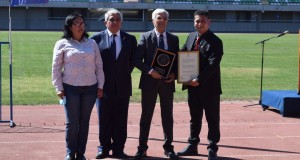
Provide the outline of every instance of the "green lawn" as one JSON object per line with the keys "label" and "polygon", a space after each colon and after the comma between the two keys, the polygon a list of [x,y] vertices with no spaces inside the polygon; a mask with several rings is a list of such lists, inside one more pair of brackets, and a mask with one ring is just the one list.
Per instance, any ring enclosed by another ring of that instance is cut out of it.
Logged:
{"label": "green lawn", "polygon": [[[58,104],[58,99],[56,96],[55,91],[51,83],[51,74],[52,52],[55,43],[61,36],[63,32],[24,32],[14,31],[12,34],[13,58],[13,103],[27,105],[52,104]],[[222,95],[222,100],[258,100],[260,92],[261,52],[261,45],[255,45],[255,43],[264,39],[278,35],[276,34],[250,34],[218,33],[217,35],[223,40],[224,48],[224,55],[221,64],[223,94]],[[286,90],[296,90],[298,82],[298,34],[288,34],[282,37],[273,39],[265,43],[264,72],[263,90]],[[1,81],[2,91],[1,96],[2,104],[9,104],[9,56],[8,45],[2,45],[1,65],[2,69],[2,77]],[[132,102],[140,102],[140,91],[138,87],[140,71],[135,69],[132,75],[133,79],[133,91]],[[178,84],[175,96],[175,102],[186,101],[187,94],[186,91],[181,91],[181,85]],[[0,41],[8,41],[8,32],[1,31],[0,34]],[[188,33],[178,33],[180,40],[180,47],[184,43]],[[140,33],[132,33],[139,40]]]}

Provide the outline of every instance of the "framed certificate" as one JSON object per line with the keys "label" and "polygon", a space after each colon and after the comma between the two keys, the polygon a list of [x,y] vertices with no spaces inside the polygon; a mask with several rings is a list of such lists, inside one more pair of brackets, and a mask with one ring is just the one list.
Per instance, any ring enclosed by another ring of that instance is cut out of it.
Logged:
{"label": "framed certificate", "polygon": [[173,64],[175,60],[176,54],[173,53],[159,48],[157,48],[152,62],[151,67],[160,74],[161,74],[163,78],[168,78],[169,75],[172,68]]}
{"label": "framed certificate", "polygon": [[182,83],[187,82],[195,78],[199,75],[199,64],[200,66],[199,57],[199,51],[184,51],[182,52],[178,52],[178,83]]}

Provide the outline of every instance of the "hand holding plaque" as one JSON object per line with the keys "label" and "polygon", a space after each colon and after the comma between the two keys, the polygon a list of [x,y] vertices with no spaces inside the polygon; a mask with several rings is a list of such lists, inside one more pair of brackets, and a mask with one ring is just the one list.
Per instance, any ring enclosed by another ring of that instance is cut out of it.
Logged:
{"label": "hand holding plaque", "polygon": [[159,48],[157,48],[151,66],[155,71],[162,75],[162,77],[166,79],[168,78],[170,73],[172,69],[173,64],[175,59],[176,54],[173,53]]}

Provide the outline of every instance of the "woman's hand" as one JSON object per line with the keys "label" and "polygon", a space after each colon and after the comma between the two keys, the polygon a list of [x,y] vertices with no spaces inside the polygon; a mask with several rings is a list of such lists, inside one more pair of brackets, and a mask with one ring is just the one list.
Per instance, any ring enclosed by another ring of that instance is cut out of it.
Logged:
{"label": "woman's hand", "polygon": [[97,98],[102,98],[103,96],[103,89],[99,88],[98,89]]}
{"label": "woman's hand", "polygon": [[57,96],[61,98],[62,100],[65,95],[63,90],[61,91],[59,91],[57,92]]}

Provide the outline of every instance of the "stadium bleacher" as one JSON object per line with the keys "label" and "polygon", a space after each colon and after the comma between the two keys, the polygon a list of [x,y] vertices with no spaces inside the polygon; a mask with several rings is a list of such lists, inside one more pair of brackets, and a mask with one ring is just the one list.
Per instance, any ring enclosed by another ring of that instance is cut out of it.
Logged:
{"label": "stadium bleacher", "polygon": [[259,0],[240,0],[240,2],[239,4],[254,5],[261,4],[261,1]]}
{"label": "stadium bleacher", "polygon": [[72,2],[95,2],[112,3],[133,2],[140,3],[138,2],[149,3],[164,3],[191,4],[210,4],[229,5],[259,5],[263,4],[276,5],[300,5],[300,0],[50,0],[48,1],[57,2],[65,2],[63,1]]}
{"label": "stadium bleacher", "polygon": [[300,5],[300,0],[269,0],[269,3],[272,5]]}
{"label": "stadium bleacher", "polygon": [[[229,5],[233,5],[231,4],[238,5],[258,5],[262,4],[279,5],[300,5],[300,0],[155,0],[151,1],[147,1],[145,2],[154,3],[182,3],[191,4],[189,3],[198,4],[212,4]],[[119,1],[117,0],[100,0],[103,1]],[[121,1],[123,0],[118,0]]]}
{"label": "stadium bleacher", "polygon": [[[70,12],[77,11],[81,12],[84,16],[88,17],[88,22],[89,30],[95,31],[99,29],[99,17],[102,17],[107,8],[116,8],[121,10],[124,14],[124,30],[133,31],[144,31],[151,28],[151,11],[155,8],[166,8],[172,16],[170,19],[170,30],[175,31],[186,32],[194,29],[190,24],[192,20],[194,10],[199,9],[205,9],[210,11],[214,24],[211,28],[217,32],[271,32],[281,32],[288,29],[290,33],[299,32],[300,20],[300,0],[49,0],[49,3],[40,5],[19,6],[14,8],[15,15],[14,16],[14,30],[60,30],[62,21]],[[4,16],[7,14],[7,4],[0,0],[0,19],[8,19]],[[7,29],[9,25],[0,25],[0,29]],[[42,24],[37,18],[43,20]]]}
{"label": "stadium bleacher", "polygon": [[129,2],[125,0],[48,0],[51,2],[102,2],[106,3],[104,2],[109,3],[114,3]]}

